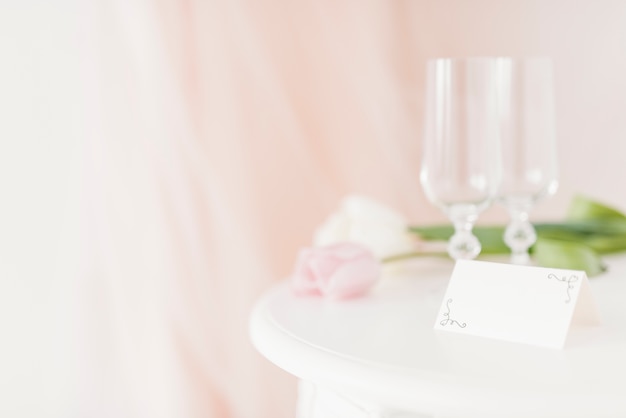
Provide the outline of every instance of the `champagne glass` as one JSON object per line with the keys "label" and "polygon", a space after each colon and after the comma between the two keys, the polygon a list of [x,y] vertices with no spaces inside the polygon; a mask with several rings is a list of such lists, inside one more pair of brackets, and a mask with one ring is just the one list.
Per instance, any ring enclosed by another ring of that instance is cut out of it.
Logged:
{"label": "champagne glass", "polygon": [[448,242],[448,254],[455,259],[473,259],[480,253],[481,245],[471,230],[479,215],[495,199],[500,180],[499,118],[498,103],[498,60],[494,58],[466,58],[462,59],[431,59],[427,65],[426,105],[423,157],[420,179],[427,198],[445,213],[453,223],[455,232]]}
{"label": "champagne glass", "polygon": [[499,81],[499,100],[503,177],[497,200],[506,207],[510,215],[510,221],[504,233],[504,241],[512,251],[511,261],[516,264],[529,264],[528,249],[536,242],[536,233],[529,219],[529,212],[537,201],[555,193],[558,187],[558,176],[553,89],[552,68],[551,61],[546,58],[528,58],[522,59],[500,58],[498,63]]}

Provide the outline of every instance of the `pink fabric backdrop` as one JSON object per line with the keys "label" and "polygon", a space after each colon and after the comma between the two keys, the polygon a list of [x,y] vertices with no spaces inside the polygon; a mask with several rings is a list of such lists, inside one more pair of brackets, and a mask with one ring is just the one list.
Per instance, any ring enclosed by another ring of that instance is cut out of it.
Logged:
{"label": "pink fabric backdrop", "polygon": [[[626,107],[625,2],[605,1],[576,4],[565,1],[302,1],[116,1],[87,2],[82,18],[82,68],[87,125],[83,162],[83,254],[77,313],[79,320],[80,417],[293,417],[295,393],[294,380],[256,355],[247,338],[247,318],[252,304],[264,289],[289,274],[298,247],[309,244],[314,229],[346,193],[363,193],[391,205],[417,223],[444,220],[426,201],[418,184],[424,63],[428,57],[474,55],[547,55],[555,58],[559,138],[562,161],[562,187],[557,197],[539,208],[534,217],[559,217],[573,192],[587,192],[616,204],[626,204],[626,197],[613,194],[613,175],[624,175],[623,158],[626,141],[612,141],[626,133],[626,119],[620,116]],[[494,208],[485,219],[502,219],[502,212]]]}

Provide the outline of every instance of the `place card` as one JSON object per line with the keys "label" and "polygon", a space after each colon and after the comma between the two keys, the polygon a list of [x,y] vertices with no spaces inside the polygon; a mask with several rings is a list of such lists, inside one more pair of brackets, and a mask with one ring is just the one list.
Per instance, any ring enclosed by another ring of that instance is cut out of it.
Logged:
{"label": "place card", "polygon": [[434,328],[436,329],[552,348],[563,348],[570,326],[577,324],[592,325],[599,323],[588,280],[584,271],[580,271],[523,266],[480,261],[458,260],[456,264],[438,314]]}

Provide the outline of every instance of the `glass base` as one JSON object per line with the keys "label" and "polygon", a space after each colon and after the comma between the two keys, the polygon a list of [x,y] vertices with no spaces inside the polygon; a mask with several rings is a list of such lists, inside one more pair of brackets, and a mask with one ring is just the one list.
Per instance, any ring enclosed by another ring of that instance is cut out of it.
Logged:
{"label": "glass base", "polygon": [[531,260],[529,255],[528,252],[523,252],[525,253],[513,254],[511,256],[511,264],[522,265],[531,265]]}

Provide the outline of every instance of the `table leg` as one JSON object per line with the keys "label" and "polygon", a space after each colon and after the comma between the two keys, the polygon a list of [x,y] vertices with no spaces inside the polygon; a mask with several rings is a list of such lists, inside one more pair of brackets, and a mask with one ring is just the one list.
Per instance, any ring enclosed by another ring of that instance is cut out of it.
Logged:
{"label": "table leg", "polygon": [[297,418],[432,418],[424,415],[411,412],[390,410],[382,405],[369,401],[365,401],[349,395],[337,392],[328,388],[313,383],[308,381],[300,380],[299,384],[297,410]]}

